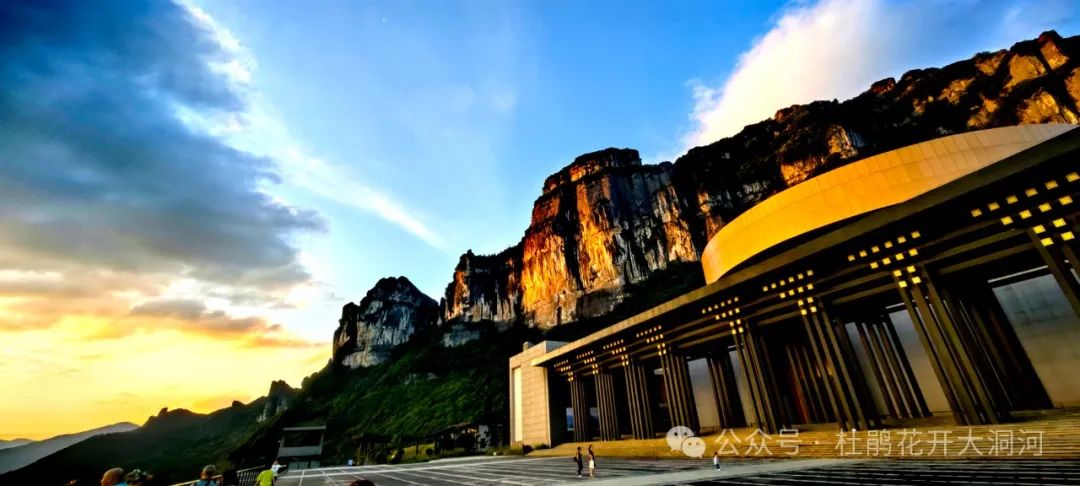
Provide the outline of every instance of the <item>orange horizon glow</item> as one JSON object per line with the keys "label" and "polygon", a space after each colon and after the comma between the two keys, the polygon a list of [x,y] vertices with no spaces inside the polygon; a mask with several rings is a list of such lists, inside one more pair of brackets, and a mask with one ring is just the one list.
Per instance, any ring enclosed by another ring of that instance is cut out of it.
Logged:
{"label": "orange horizon glow", "polygon": [[0,416],[0,439],[26,438],[36,440],[87,430],[125,421],[140,425],[165,406],[171,409],[183,408],[199,413],[207,413],[228,406],[235,400],[247,403],[266,394],[272,380],[283,379],[294,387],[299,387],[301,380],[324,366],[328,359],[329,343],[292,343],[284,345],[253,344],[246,336],[229,337],[202,335],[172,328],[141,330],[119,337],[99,337],[102,323],[84,319],[66,319],[48,328],[0,332]]}

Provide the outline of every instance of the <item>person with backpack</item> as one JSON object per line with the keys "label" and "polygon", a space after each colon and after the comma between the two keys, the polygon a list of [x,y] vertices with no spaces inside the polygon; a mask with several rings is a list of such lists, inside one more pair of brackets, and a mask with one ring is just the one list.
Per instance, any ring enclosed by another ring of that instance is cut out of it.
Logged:
{"label": "person with backpack", "polygon": [[218,486],[218,482],[214,478],[216,475],[216,467],[213,465],[206,465],[202,470],[200,475],[200,479],[196,482],[194,486]]}
{"label": "person with backpack", "polygon": [[579,478],[582,477],[583,467],[583,460],[581,448],[579,445],[574,456],[574,460],[577,465],[577,475]]}

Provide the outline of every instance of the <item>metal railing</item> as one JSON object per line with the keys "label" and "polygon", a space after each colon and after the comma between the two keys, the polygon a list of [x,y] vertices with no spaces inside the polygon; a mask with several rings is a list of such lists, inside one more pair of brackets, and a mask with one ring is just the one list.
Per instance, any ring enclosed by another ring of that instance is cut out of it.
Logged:
{"label": "metal railing", "polygon": [[[261,471],[268,468],[262,467],[256,467],[239,470],[236,472],[237,482],[237,486],[254,486],[258,475]],[[199,480],[197,479],[173,484],[169,486],[194,486]],[[223,475],[218,474],[211,479],[216,482],[218,486],[222,486]]]}

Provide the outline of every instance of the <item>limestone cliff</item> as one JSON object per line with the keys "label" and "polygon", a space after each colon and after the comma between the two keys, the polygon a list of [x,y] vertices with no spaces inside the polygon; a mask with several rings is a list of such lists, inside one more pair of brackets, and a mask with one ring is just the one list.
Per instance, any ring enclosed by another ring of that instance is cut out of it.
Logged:
{"label": "limestone cliff", "polygon": [[1018,43],[1007,50],[981,54],[944,67],[909,71],[900,77],[881,80],[857,97],[844,101],[822,101],[780,109],[773,118],[748,126],[736,135],[691,150],[675,162],[675,181],[688,213],[698,247],[730,220],[767,196],[835,167],[885,151],[953,133],[1014,124],[1058,122],[1077,123],[1080,110],[1080,37],[1063,39],[1055,32],[1046,32],[1037,39]]}
{"label": "limestone cliff", "polygon": [[605,314],[626,297],[625,286],[643,280],[672,262],[697,260],[697,253],[671,178],[672,164],[643,165],[636,150],[610,148],[578,157],[574,162],[545,181],[542,195],[534,204],[531,222],[521,243],[497,255],[478,257],[469,252],[462,256],[442,303],[442,319],[448,320],[512,322],[518,320],[545,328],[576,320]]}
{"label": "limestone cliff", "polygon": [[476,255],[470,250],[461,256],[453,274],[452,281],[448,285],[441,303],[441,318],[447,321],[459,318],[466,322],[476,322],[484,320],[507,323],[515,322],[520,314],[521,298],[520,280],[522,255],[520,243],[495,255],[481,256]]}
{"label": "limestone cliff", "polygon": [[871,155],[951,133],[1023,123],[1077,122],[1080,111],[1080,37],[1063,39],[1055,32],[1046,32],[1037,39],[1018,43],[1008,50],[986,53],[940,68],[920,69],[876,82],[864,93],[847,101],[819,101],[778,110],[773,118],[748,126],[735,135],[689,151],[673,164],[641,165],[636,151],[609,149],[582,156],[546,180],[522,242],[493,256],[463,255],[442,300],[442,320],[522,322],[544,328],[605,313],[627,297],[626,286],[641,281],[674,262],[696,261],[708,238],[734,217],[768,196],[828,170]]}
{"label": "limestone cliff", "polygon": [[370,366],[383,362],[393,348],[407,341],[415,333],[433,326],[438,316],[438,303],[421,292],[405,277],[381,278],[358,304],[348,303],[343,308],[339,325],[334,334],[333,355],[335,362],[353,368]]}
{"label": "limestone cliff", "polygon": [[821,101],[779,109],[772,118],[748,126],[735,135],[689,151],[674,162],[643,166],[636,150],[611,148],[580,156],[545,181],[522,241],[495,255],[475,255],[471,250],[462,255],[440,304],[439,319],[452,325],[444,337],[448,346],[466,341],[476,328],[457,325],[491,321],[504,325],[521,323],[546,329],[568,322],[605,315],[631,295],[630,288],[677,264],[696,261],[708,238],[736,216],[766,197],[828,170],[874,154],[952,133],[1021,123],[1078,122],[1080,111],[1080,36],[1064,39],[1049,31],[1036,39],[1017,43],[1009,49],[984,54],[940,68],[918,69],[873,83],[866,92],[846,101]]}

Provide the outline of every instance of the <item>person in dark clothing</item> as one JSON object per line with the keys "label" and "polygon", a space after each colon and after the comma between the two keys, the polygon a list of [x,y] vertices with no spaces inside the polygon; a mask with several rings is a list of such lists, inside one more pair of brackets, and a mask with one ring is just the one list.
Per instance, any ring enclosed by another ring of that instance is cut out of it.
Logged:
{"label": "person in dark clothing", "polygon": [[577,465],[577,475],[579,478],[582,477],[583,467],[583,460],[581,448],[582,447],[578,446],[574,456],[574,460]]}
{"label": "person in dark clothing", "polygon": [[238,486],[239,482],[238,480],[237,469],[229,467],[231,468],[226,469],[222,474],[221,486]]}

